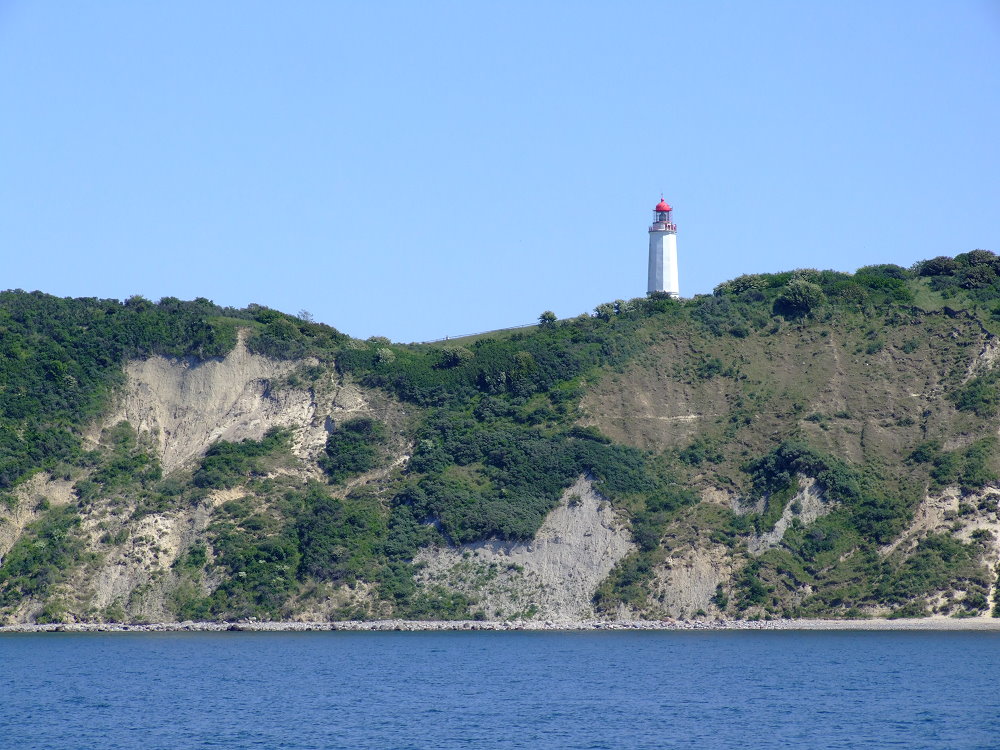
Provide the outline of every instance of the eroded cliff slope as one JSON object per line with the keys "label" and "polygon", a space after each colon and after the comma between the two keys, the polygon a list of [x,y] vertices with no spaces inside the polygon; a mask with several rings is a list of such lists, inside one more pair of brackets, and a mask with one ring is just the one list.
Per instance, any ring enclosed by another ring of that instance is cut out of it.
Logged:
{"label": "eroded cliff slope", "polygon": [[594,315],[437,346],[351,340],[330,328],[258,307],[222,310],[207,302],[66,300],[16,293],[0,294],[4,349],[0,372],[3,450],[0,456],[0,618],[8,622],[88,620],[431,618],[744,617],[948,615],[987,616],[997,608],[1000,373],[996,369],[1000,261],[984,250],[904,268],[877,265],[851,274],[808,271],[735,279],[712,296],[680,301],[654,297],[599,306]]}

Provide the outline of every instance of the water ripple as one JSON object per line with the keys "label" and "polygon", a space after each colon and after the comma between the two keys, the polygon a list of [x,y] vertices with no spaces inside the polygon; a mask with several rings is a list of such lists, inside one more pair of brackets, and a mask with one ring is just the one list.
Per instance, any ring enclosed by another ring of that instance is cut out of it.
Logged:
{"label": "water ripple", "polygon": [[995,633],[650,632],[636,633],[444,633],[225,633],[0,635],[0,746],[22,750],[100,748],[288,748],[577,748],[581,749],[691,747],[817,748],[892,747],[982,748],[999,746],[1000,726],[994,698],[1000,639]]}

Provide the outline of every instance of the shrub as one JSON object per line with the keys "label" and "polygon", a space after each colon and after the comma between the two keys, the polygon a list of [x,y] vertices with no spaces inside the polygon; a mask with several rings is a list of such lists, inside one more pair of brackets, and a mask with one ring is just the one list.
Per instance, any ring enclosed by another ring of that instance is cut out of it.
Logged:
{"label": "shrub", "polygon": [[279,428],[272,428],[261,441],[247,440],[237,442],[219,441],[209,448],[193,477],[193,483],[198,487],[208,489],[232,488],[251,477],[262,473],[260,459],[287,448],[290,440],[290,432]]}
{"label": "shrub", "polygon": [[709,439],[703,438],[699,438],[680,452],[678,456],[682,462],[694,466],[700,466],[703,462],[716,463],[722,461],[723,455],[719,449]]}
{"label": "shrub", "polygon": [[994,371],[973,378],[963,386],[948,394],[948,397],[959,411],[970,411],[982,418],[989,418],[995,416],[1000,405],[1000,375]]}
{"label": "shrub", "polygon": [[763,275],[755,274],[744,274],[730,281],[724,282],[715,287],[713,294],[717,296],[730,295],[737,295],[750,290],[756,290],[768,287],[766,280]]}
{"label": "shrub", "polygon": [[745,566],[734,580],[734,593],[736,597],[736,605],[738,610],[743,611],[752,606],[760,606],[767,602],[770,589],[760,577],[761,567],[758,562],[751,562]]}
{"label": "shrub", "polygon": [[38,520],[30,524],[7,554],[0,569],[0,604],[10,604],[24,597],[42,597],[52,585],[64,579],[83,549],[83,544],[77,532],[81,519],[75,508],[67,507],[57,507],[49,510]]}
{"label": "shrub", "polygon": [[809,281],[796,279],[789,282],[776,301],[774,306],[775,312],[786,317],[799,317],[811,313],[825,301],[825,294],[819,286]]}
{"label": "shrub", "polygon": [[981,266],[995,266],[998,260],[997,256],[992,251],[981,249],[976,249],[966,253],[956,256],[956,262],[970,267]]}
{"label": "shrub", "polygon": [[313,486],[302,496],[303,507],[295,522],[301,553],[300,576],[310,576],[326,580],[351,582],[371,576],[376,566],[376,555],[387,530],[385,519],[376,497],[350,495],[342,500],[330,497],[319,486]]}
{"label": "shrub", "polygon": [[932,489],[938,489],[951,485],[959,485],[964,492],[970,492],[997,481],[997,476],[992,467],[998,444],[997,438],[991,436],[977,441],[962,450],[946,452],[940,451],[939,444],[935,442],[921,444],[910,456],[911,462],[918,462],[921,458],[932,463],[930,475],[932,480]]}
{"label": "shrub", "polygon": [[979,551],[975,545],[963,543],[946,534],[933,534],[920,541],[915,550],[898,569],[889,574],[878,586],[877,595],[884,601],[897,604],[913,601],[943,588],[959,579],[968,578],[978,579],[982,574],[978,561]]}
{"label": "shrub", "polygon": [[885,345],[881,339],[876,338],[868,343],[865,349],[865,353],[869,355],[873,355],[883,350]]}
{"label": "shrub", "polygon": [[439,366],[443,368],[451,368],[458,367],[466,363],[474,357],[473,353],[465,347],[452,347],[442,351]]}
{"label": "shrub", "polygon": [[861,267],[855,273],[859,276],[878,276],[901,280],[911,279],[913,275],[911,271],[895,264],[878,264]]}
{"label": "shrub", "polygon": [[991,286],[998,280],[997,273],[992,265],[972,265],[958,272],[957,276],[960,286],[965,289],[978,289]]}
{"label": "shrub", "polygon": [[596,307],[594,313],[597,318],[607,321],[611,319],[616,313],[616,309],[614,303],[602,303]]}
{"label": "shrub", "polygon": [[798,441],[786,441],[761,458],[747,464],[743,469],[751,474],[757,496],[786,490],[793,485],[797,474],[813,477],[825,490],[829,498],[843,502],[849,514],[849,523],[863,536],[880,544],[888,543],[905,525],[918,498],[900,490],[892,491],[869,473],[860,471],[833,457],[825,455]]}
{"label": "shrub", "polygon": [[958,264],[955,260],[948,256],[939,256],[922,262],[918,266],[918,272],[920,276],[925,276],[930,277],[952,275],[958,269]]}
{"label": "shrub", "polygon": [[924,464],[933,462],[941,452],[941,445],[939,441],[934,440],[932,441],[926,441],[920,444],[912,451],[907,459],[907,463],[911,463]]}
{"label": "shrub", "polygon": [[857,283],[877,292],[884,294],[889,299],[901,303],[910,303],[913,299],[913,295],[905,281],[895,277],[881,274],[867,274],[859,272],[855,277]]}
{"label": "shrub", "polygon": [[385,425],[369,417],[358,417],[347,421],[337,427],[328,437],[325,449],[325,455],[320,458],[319,465],[335,483],[341,481],[349,475],[371,470],[377,466],[382,453],[381,447],[387,440]]}

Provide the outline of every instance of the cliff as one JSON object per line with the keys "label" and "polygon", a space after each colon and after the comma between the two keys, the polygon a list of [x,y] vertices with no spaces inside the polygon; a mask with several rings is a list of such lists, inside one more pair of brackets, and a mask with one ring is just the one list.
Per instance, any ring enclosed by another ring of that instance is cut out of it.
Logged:
{"label": "cliff", "polygon": [[993,612],[1000,551],[997,344],[1000,260],[976,251],[913,266],[871,266],[852,274],[806,270],[734,279],[709,296],[679,301],[656,297],[599,305],[593,315],[436,346],[353,340],[333,329],[262,308],[220,309],[206,300],[60,300],[37,293],[5,292],[0,302],[0,619],[4,622],[166,622],[191,619],[347,620],[391,617],[512,619],[988,616]]}

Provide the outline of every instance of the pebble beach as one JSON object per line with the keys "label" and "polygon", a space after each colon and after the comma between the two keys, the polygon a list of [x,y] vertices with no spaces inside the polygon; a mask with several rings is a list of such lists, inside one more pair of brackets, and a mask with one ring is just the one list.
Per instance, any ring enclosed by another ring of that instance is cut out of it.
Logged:
{"label": "pebble beach", "polygon": [[316,622],[246,620],[231,622],[112,623],[82,623],[17,624],[0,626],[0,633],[48,633],[131,632],[135,633],[180,632],[293,632],[332,631],[360,632],[419,631],[625,631],[652,630],[675,631],[733,631],[746,630],[795,631],[799,630],[864,631],[1000,631],[1000,618],[963,618],[933,617],[909,619],[861,619],[839,620],[804,619],[740,620],[599,620],[565,621],[548,620],[482,621],[474,620],[440,621],[391,620]]}

